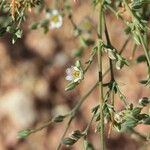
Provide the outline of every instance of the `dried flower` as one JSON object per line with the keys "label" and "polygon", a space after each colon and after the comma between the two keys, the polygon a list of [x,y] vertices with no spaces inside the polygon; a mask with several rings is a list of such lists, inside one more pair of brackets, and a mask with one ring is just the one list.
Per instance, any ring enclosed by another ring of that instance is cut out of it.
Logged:
{"label": "dried flower", "polygon": [[83,79],[83,73],[82,69],[79,69],[79,68],[75,66],[71,66],[70,68],[67,68],[66,73],[67,73],[66,80],[70,81],[77,82]]}
{"label": "dried flower", "polygon": [[54,9],[50,11],[47,15],[47,17],[50,21],[50,29],[54,29],[57,28],[57,29],[61,27],[63,23],[63,19],[62,16],[58,10]]}

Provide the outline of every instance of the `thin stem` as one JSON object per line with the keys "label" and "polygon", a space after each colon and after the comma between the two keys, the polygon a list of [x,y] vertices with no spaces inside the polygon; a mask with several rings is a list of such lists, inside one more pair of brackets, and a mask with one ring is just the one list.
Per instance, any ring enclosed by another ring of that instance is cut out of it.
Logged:
{"label": "thin stem", "polygon": [[[112,47],[111,41],[110,40],[108,31],[106,23],[106,19],[105,21],[105,33],[107,44],[108,46]],[[115,81],[114,80],[114,76],[113,67],[112,61],[109,57],[110,70],[111,78],[111,82]]]}
{"label": "thin stem", "polygon": [[149,50],[142,36],[141,35],[140,33],[139,35],[140,39],[144,50],[145,55],[147,59],[148,65],[150,68],[150,57],[148,53],[148,49]]}
{"label": "thin stem", "polygon": [[[31,129],[30,132],[30,134],[37,132],[44,129],[45,128],[49,126],[55,122],[52,120],[55,120],[55,117],[54,117],[52,118],[47,122],[43,125],[35,129]],[[83,103],[84,101],[81,102],[81,100],[85,100],[83,99],[88,97],[86,96],[85,98],[85,94],[79,101],[78,103],[80,104],[76,104],[74,108],[74,110],[76,106],[76,110],[78,108],[79,110],[79,108]],[[127,44],[126,40],[122,47],[120,53],[122,53],[124,51],[125,47],[125,42]],[[104,78],[108,73],[110,69],[111,68],[108,68],[103,75]],[[70,112],[63,116],[69,117],[67,116],[71,116],[69,115],[73,112],[72,111]],[[90,89],[93,90],[91,89],[95,90],[92,88],[96,86],[95,85],[98,85],[99,81],[95,83],[96,84]]]}
{"label": "thin stem", "polygon": [[137,47],[137,45],[135,43],[132,50],[132,54],[130,58],[132,60],[134,58]]}
{"label": "thin stem", "polygon": [[62,136],[58,146],[56,150],[60,150],[62,144],[61,143],[65,136],[70,126],[72,121],[74,118],[74,116],[70,116],[69,120],[65,128],[65,130]]}
{"label": "thin stem", "polygon": [[[62,137],[61,136],[61,141],[60,141],[58,146],[57,149],[58,150],[60,150],[61,146],[61,143],[67,132],[71,124],[71,123],[73,120],[75,116],[75,115],[79,110],[79,109],[85,100],[93,91],[97,86],[98,86],[99,82],[100,81],[96,82],[92,88],[82,97],[73,109],[70,114],[71,114],[71,115],[67,124],[65,128],[65,130]],[[109,71],[109,69],[107,69],[103,75],[103,77],[105,77]]]}
{"label": "thin stem", "polygon": [[71,124],[71,123],[75,117],[76,114],[79,110],[81,106],[86,99],[93,91],[98,85],[98,83],[97,81],[95,85],[94,83],[94,86],[82,97],[72,110],[70,114],[70,117],[68,122],[65,128],[65,130],[62,136],[58,146],[57,149],[58,150],[60,150],[62,144],[61,143],[67,132]]}
{"label": "thin stem", "polygon": [[[63,137],[66,135],[67,131],[68,130],[71,123],[74,118],[73,118],[69,115],[74,114],[74,115],[77,113],[73,113],[73,110],[77,112],[85,100],[95,88],[97,85],[98,87],[99,82],[100,81],[96,82],[94,86],[89,90],[90,93],[85,94],[79,101],[75,106],[72,111],[66,114],[67,115],[62,115],[66,117],[70,116],[70,118],[67,124],[66,130],[65,131]],[[47,122],[43,125],[35,129],[31,129],[30,132],[30,134],[37,132],[44,129],[45,128],[49,126],[54,123],[56,123],[52,120],[55,120],[55,117],[52,118]],[[103,78],[107,75],[110,69],[111,68],[108,68],[103,75]],[[127,42],[125,42],[122,47],[121,50],[120,54],[121,53],[123,52],[125,48],[125,43]]]}
{"label": "thin stem", "polygon": [[[53,123],[55,122],[56,117],[51,118],[48,122],[47,122],[41,126],[37,128],[33,129],[30,130],[30,134],[43,130],[43,129],[48,127],[49,126]],[[65,118],[67,117],[71,114],[68,113],[62,116]]]}
{"label": "thin stem", "polygon": [[99,16],[98,21],[99,19],[98,30],[98,36],[99,34],[98,41],[98,64],[99,80],[99,85],[100,101],[100,119],[101,117],[100,122],[100,136],[101,150],[105,150],[105,142],[104,131],[105,133],[104,124],[104,116],[103,107],[104,103],[103,88],[103,84],[102,69],[102,45],[101,47],[102,34],[103,18],[103,0],[101,2],[100,0]]}
{"label": "thin stem", "polygon": [[[114,87],[115,89],[115,84],[116,84],[114,81],[112,86],[111,93],[111,105],[113,106],[113,110],[115,110],[114,106],[115,108],[115,99],[114,98],[115,94]],[[114,111],[113,111],[111,116],[111,120],[108,132],[108,138],[109,138],[111,133],[114,122]]]}
{"label": "thin stem", "polygon": [[[114,77],[113,64],[111,59],[109,58],[110,69],[111,81],[113,84],[111,90],[111,98],[112,102],[111,103],[113,107],[114,110],[114,97],[115,93],[114,90],[115,82],[113,81],[115,81]],[[106,19],[105,21],[105,33],[107,44],[108,46],[112,47],[112,45],[110,40],[108,31],[106,23]],[[111,120],[108,132],[108,139],[110,136],[111,132],[114,121],[114,113],[112,112]],[[120,51],[122,54],[122,51],[127,43],[126,41],[123,46],[121,51]]]}
{"label": "thin stem", "polygon": [[91,125],[93,120],[95,116],[95,114],[93,114],[93,115],[85,130],[84,129],[85,137],[87,135]]}
{"label": "thin stem", "polygon": [[93,50],[87,64],[83,72],[86,73],[93,61],[94,59],[95,54],[96,56],[97,51],[96,49],[95,51],[93,47]]}
{"label": "thin stem", "polygon": [[52,124],[53,122],[51,119],[50,121],[38,128],[34,129],[33,128],[30,132],[30,134],[33,133],[37,132],[44,129],[45,128]]}
{"label": "thin stem", "polygon": [[[145,44],[144,39],[141,35],[140,31],[139,30],[139,34],[142,45],[144,49],[145,54],[149,65],[150,67],[150,57],[148,53],[149,50],[146,43]],[[133,18],[140,24],[139,20],[137,19],[131,10],[126,1],[127,0],[123,0],[126,7],[130,13],[132,17]],[[117,13],[111,6],[107,5],[107,9],[108,7],[116,16]],[[119,16],[124,22],[124,19],[119,15]]]}
{"label": "thin stem", "polygon": [[121,49],[120,50],[119,54],[122,54],[127,45],[130,40],[130,35],[125,41]]}
{"label": "thin stem", "polygon": [[[74,114],[75,115],[85,100],[95,88],[100,82],[99,81],[97,82],[96,83],[91,89],[92,90],[88,90],[90,91],[82,97],[76,105],[73,110],[71,114]],[[72,121],[73,121],[74,117],[72,117],[70,116],[69,120],[65,128],[65,130],[62,137],[61,136],[61,141],[62,141],[66,134],[70,126]],[[128,36],[128,38],[123,45],[119,53],[120,53],[120,54],[124,51],[125,47],[129,41],[130,38]],[[103,76],[103,78],[107,75],[110,69],[109,67],[102,76]],[[61,142],[60,142],[57,148],[57,150],[60,150],[61,146]],[[90,122],[90,125],[91,123],[93,119],[93,117]]]}
{"label": "thin stem", "polygon": [[137,21],[138,24],[142,24],[140,22],[132,11],[129,6],[126,0],[123,0],[124,3],[127,9],[132,17],[133,20],[134,18],[136,22]]}

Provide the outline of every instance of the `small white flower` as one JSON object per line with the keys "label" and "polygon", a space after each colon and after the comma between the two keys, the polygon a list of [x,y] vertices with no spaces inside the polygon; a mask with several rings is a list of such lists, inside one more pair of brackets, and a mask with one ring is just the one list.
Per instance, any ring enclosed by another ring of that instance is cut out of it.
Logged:
{"label": "small white flower", "polygon": [[54,29],[57,28],[57,29],[61,27],[63,23],[63,19],[62,16],[58,10],[54,9],[55,10],[51,10],[47,15],[47,17],[50,21],[50,27],[49,25],[50,29]]}
{"label": "small white flower", "polygon": [[78,68],[75,66],[71,66],[69,69],[68,67],[66,71],[67,77],[66,75],[66,80],[70,81],[77,82],[81,80],[82,80],[83,76],[83,71]]}

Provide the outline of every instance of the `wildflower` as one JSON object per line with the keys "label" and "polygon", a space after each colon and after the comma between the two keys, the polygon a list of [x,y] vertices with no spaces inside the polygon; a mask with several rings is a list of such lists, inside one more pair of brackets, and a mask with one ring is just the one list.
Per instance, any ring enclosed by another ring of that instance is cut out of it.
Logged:
{"label": "wildflower", "polygon": [[55,10],[51,10],[50,13],[47,14],[47,18],[50,19],[50,29],[52,29],[57,28],[57,29],[61,27],[63,23],[63,19],[62,16],[58,10],[54,9]]}
{"label": "wildflower", "polygon": [[75,66],[71,66],[70,68],[67,68],[66,73],[67,73],[66,80],[70,81],[77,82],[83,79],[83,73],[82,69],[79,69],[79,68]]}

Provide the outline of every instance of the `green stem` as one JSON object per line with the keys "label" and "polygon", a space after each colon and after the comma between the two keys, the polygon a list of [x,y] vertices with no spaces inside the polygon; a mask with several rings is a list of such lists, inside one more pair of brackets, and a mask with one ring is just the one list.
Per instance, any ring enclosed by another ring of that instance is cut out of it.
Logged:
{"label": "green stem", "polygon": [[127,9],[134,20],[137,21],[138,24],[142,24],[140,22],[132,11],[129,6],[126,0],[123,0],[124,3]]}
{"label": "green stem", "polygon": [[101,150],[105,150],[105,142],[104,131],[105,133],[104,124],[104,116],[103,107],[104,103],[103,88],[103,84],[102,69],[102,49],[103,51],[101,43],[102,38],[102,34],[103,18],[103,0],[101,2],[100,0],[99,16],[98,21],[99,19],[98,30],[98,36],[99,34],[98,43],[98,64],[99,80],[99,85],[100,101],[100,126],[101,130],[100,131],[100,136]]}
{"label": "green stem", "polygon": [[54,122],[51,120],[50,121],[38,128],[34,129],[31,130],[30,133],[31,134],[39,131],[44,129],[45,128],[46,128],[51,124]]}
{"label": "green stem", "polygon": [[[150,67],[150,57],[148,52],[149,50],[147,44],[147,42],[145,42],[144,37],[143,38],[141,31],[140,33],[139,29],[137,29],[139,33],[140,34],[138,34],[144,50],[144,52],[148,62],[148,66]],[[130,8],[127,2],[125,1],[127,0],[123,0],[123,1],[125,5],[132,17],[136,20],[138,24],[142,24],[140,22],[134,14]]]}
{"label": "green stem", "polygon": [[[104,17],[105,23],[105,33],[107,44],[108,46],[112,47],[112,46],[109,36],[107,27],[105,18]],[[113,64],[112,61],[109,57],[110,70],[111,78],[111,82],[115,81],[114,80]]]}
{"label": "green stem", "polygon": [[130,35],[125,41],[122,47],[119,52],[119,54],[122,54],[127,45],[130,40]]}
{"label": "green stem", "polygon": [[91,125],[93,120],[95,116],[95,115],[94,113],[91,119],[83,133],[85,134],[85,139],[87,135]]}
{"label": "green stem", "polygon": [[[49,126],[54,123],[53,121],[55,117],[51,119],[49,119],[51,120],[47,122],[43,125],[35,129],[31,129],[30,132],[30,134],[37,132]],[[86,97],[87,99],[88,95],[86,93],[79,101],[74,108],[74,110],[78,110],[83,103]],[[129,38],[128,38],[123,45],[120,52],[121,53],[124,51],[125,47],[126,43],[127,44],[129,40]],[[111,68],[108,68],[103,75],[104,78],[108,73],[110,69]],[[95,86],[98,85],[99,81],[95,83],[95,84],[91,89],[90,92],[93,92],[91,90],[94,90]],[[72,112],[68,113],[65,115],[63,116],[69,117],[67,116],[71,116],[69,115],[73,112],[71,111]]]}
{"label": "green stem", "polygon": [[[62,136],[58,146],[57,149],[58,150],[60,150],[62,144],[61,143],[65,136],[72,122],[75,117],[76,114],[79,110],[81,106],[87,98],[93,91],[98,85],[100,83],[98,82],[95,83],[97,84],[93,84],[95,85],[83,96],[72,110],[70,113],[70,117],[68,122],[65,128],[65,130]],[[87,132],[91,124],[93,119],[94,119],[94,116],[93,116],[90,122],[85,131]],[[109,68],[103,75],[103,77],[109,72]]]}
{"label": "green stem", "polygon": [[148,65],[150,68],[150,57],[148,53],[149,50],[142,36],[141,35],[140,33],[139,36],[144,50],[145,55],[147,59]]}
{"label": "green stem", "polygon": [[56,150],[60,150],[62,144],[61,143],[65,136],[70,126],[72,121],[74,118],[74,116],[70,116],[69,120],[65,128],[65,130],[62,136],[60,141]]}
{"label": "green stem", "polygon": [[62,136],[58,146],[57,149],[58,150],[60,150],[62,144],[61,143],[65,136],[71,124],[71,123],[75,117],[76,113],[78,112],[80,108],[83,103],[87,98],[93,91],[98,85],[98,83],[97,81],[95,85],[94,83],[94,86],[82,97],[81,98],[74,108],[72,110],[70,113],[70,117],[68,122],[65,128],[65,130]]}
{"label": "green stem", "polygon": [[137,49],[137,45],[135,43],[132,49],[132,52],[131,59],[133,59],[135,55],[135,53]]}

